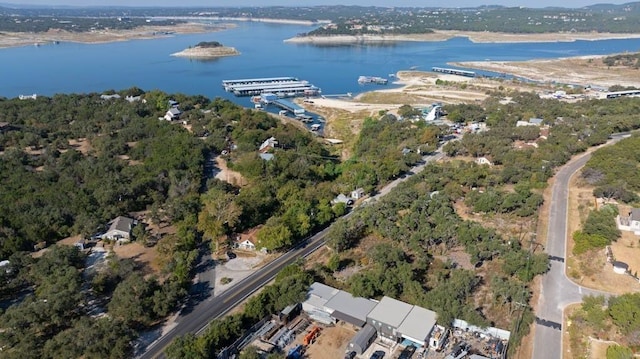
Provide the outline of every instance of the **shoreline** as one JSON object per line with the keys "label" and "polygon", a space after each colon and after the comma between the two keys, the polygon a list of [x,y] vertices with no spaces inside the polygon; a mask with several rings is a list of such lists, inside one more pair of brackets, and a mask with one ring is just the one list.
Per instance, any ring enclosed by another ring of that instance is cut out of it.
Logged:
{"label": "shoreline", "polygon": [[209,25],[198,23],[186,23],[169,26],[144,26],[129,30],[108,30],[76,33],[55,29],[40,33],[22,32],[0,32],[0,49],[28,46],[36,46],[61,43],[101,44],[134,40],[143,40],[163,38],[176,35],[215,32],[224,31],[236,27],[236,24],[229,24]]}
{"label": "shoreline", "polygon": [[550,33],[528,34],[518,34],[495,32],[480,32],[445,30],[436,30],[432,33],[420,34],[378,35],[343,35],[321,36],[302,36],[285,39],[284,42],[298,44],[327,45],[364,44],[405,42],[433,42],[446,41],[458,37],[463,37],[474,43],[522,43],[555,42],[595,41],[602,40],[625,39],[631,39],[640,38],[640,33],[597,33],[593,32],[585,33]]}
{"label": "shoreline", "polygon": [[182,51],[170,54],[170,56],[187,58],[196,59],[213,59],[222,57],[235,56],[241,55],[239,51],[233,47],[214,47],[216,48],[198,47],[197,46],[182,50]]}

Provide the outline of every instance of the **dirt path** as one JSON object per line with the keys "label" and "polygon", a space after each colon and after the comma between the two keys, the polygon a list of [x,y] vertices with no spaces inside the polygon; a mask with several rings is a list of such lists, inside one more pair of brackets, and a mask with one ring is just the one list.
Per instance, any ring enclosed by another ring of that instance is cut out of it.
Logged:
{"label": "dirt path", "polygon": [[232,170],[227,167],[226,160],[219,156],[215,158],[216,165],[220,171],[215,175],[215,178],[229,183],[235,186],[244,186],[248,184],[248,181],[238,172]]}

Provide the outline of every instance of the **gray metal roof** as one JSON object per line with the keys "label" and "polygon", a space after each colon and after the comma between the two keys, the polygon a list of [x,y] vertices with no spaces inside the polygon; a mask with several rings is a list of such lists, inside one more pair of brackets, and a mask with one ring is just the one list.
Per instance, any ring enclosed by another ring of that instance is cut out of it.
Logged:
{"label": "gray metal roof", "polygon": [[350,293],[344,291],[340,291],[330,299],[324,306],[328,308],[346,314],[363,322],[366,322],[367,314],[376,307],[377,303],[365,298],[352,296]]}
{"label": "gray metal roof", "polygon": [[418,306],[414,306],[398,328],[398,331],[401,335],[410,337],[410,338],[425,342],[429,336],[436,323],[436,313]]}
{"label": "gray metal roof", "polygon": [[630,214],[631,220],[636,221],[640,221],[640,208],[633,208]]}
{"label": "gray metal roof", "polygon": [[309,292],[308,291],[309,296],[313,296],[321,298],[328,301],[340,291],[335,288],[326,285],[318,282],[314,282],[310,287]]}
{"label": "gray metal roof", "polygon": [[134,222],[135,221],[131,218],[120,216],[110,222],[110,224],[109,231],[113,230],[117,230],[125,232],[130,232],[130,231],[133,226]]}
{"label": "gray metal roof", "polygon": [[408,304],[386,296],[384,296],[381,300],[367,316],[370,319],[398,328],[402,322],[412,309],[412,305]]}

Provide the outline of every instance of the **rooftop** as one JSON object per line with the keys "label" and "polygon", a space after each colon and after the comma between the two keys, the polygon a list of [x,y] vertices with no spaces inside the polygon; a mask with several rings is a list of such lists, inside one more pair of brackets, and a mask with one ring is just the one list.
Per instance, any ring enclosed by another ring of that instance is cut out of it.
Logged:
{"label": "rooftop", "polygon": [[315,282],[311,285],[308,293],[310,297],[313,296],[321,298],[327,301],[336,295],[340,291],[337,289],[318,282]]}
{"label": "rooftop", "polygon": [[630,216],[631,220],[636,221],[640,221],[640,208],[633,208],[630,213]]}
{"label": "rooftop", "polygon": [[367,316],[367,317],[382,323],[390,325],[396,328],[398,328],[414,306],[386,296],[384,296],[381,300]]}
{"label": "rooftop", "polygon": [[402,323],[398,328],[398,330],[402,335],[407,336],[420,341],[426,341],[436,323],[436,318],[437,314],[434,312],[414,305],[413,307]]}
{"label": "rooftop", "polygon": [[368,299],[360,297],[355,297],[349,293],[344,291],[340,291],[330,299],[324,306],[328,308],[348,315],[366,322],[367,315],[376,307],[377,303]]}
{"label": "rooftop", "polygon": [[109,223],[109,231],[113,230],[117,230],[125,232],[129,232],[134,224],[134,220],[131,218],[126,217],[122,216],[118,216],[113,220]]}

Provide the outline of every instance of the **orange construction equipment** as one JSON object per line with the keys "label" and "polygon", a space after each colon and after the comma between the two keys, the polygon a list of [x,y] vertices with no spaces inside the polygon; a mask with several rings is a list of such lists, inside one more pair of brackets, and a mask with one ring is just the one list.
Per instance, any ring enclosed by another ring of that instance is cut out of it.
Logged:
{"label": "orange construction equipment", "polygon": [[321,328],[317,326],[314,326],[309,333],[305,336],[303,340],[303,344],[306,346],[314,342],[318,335],[319,335]]}

